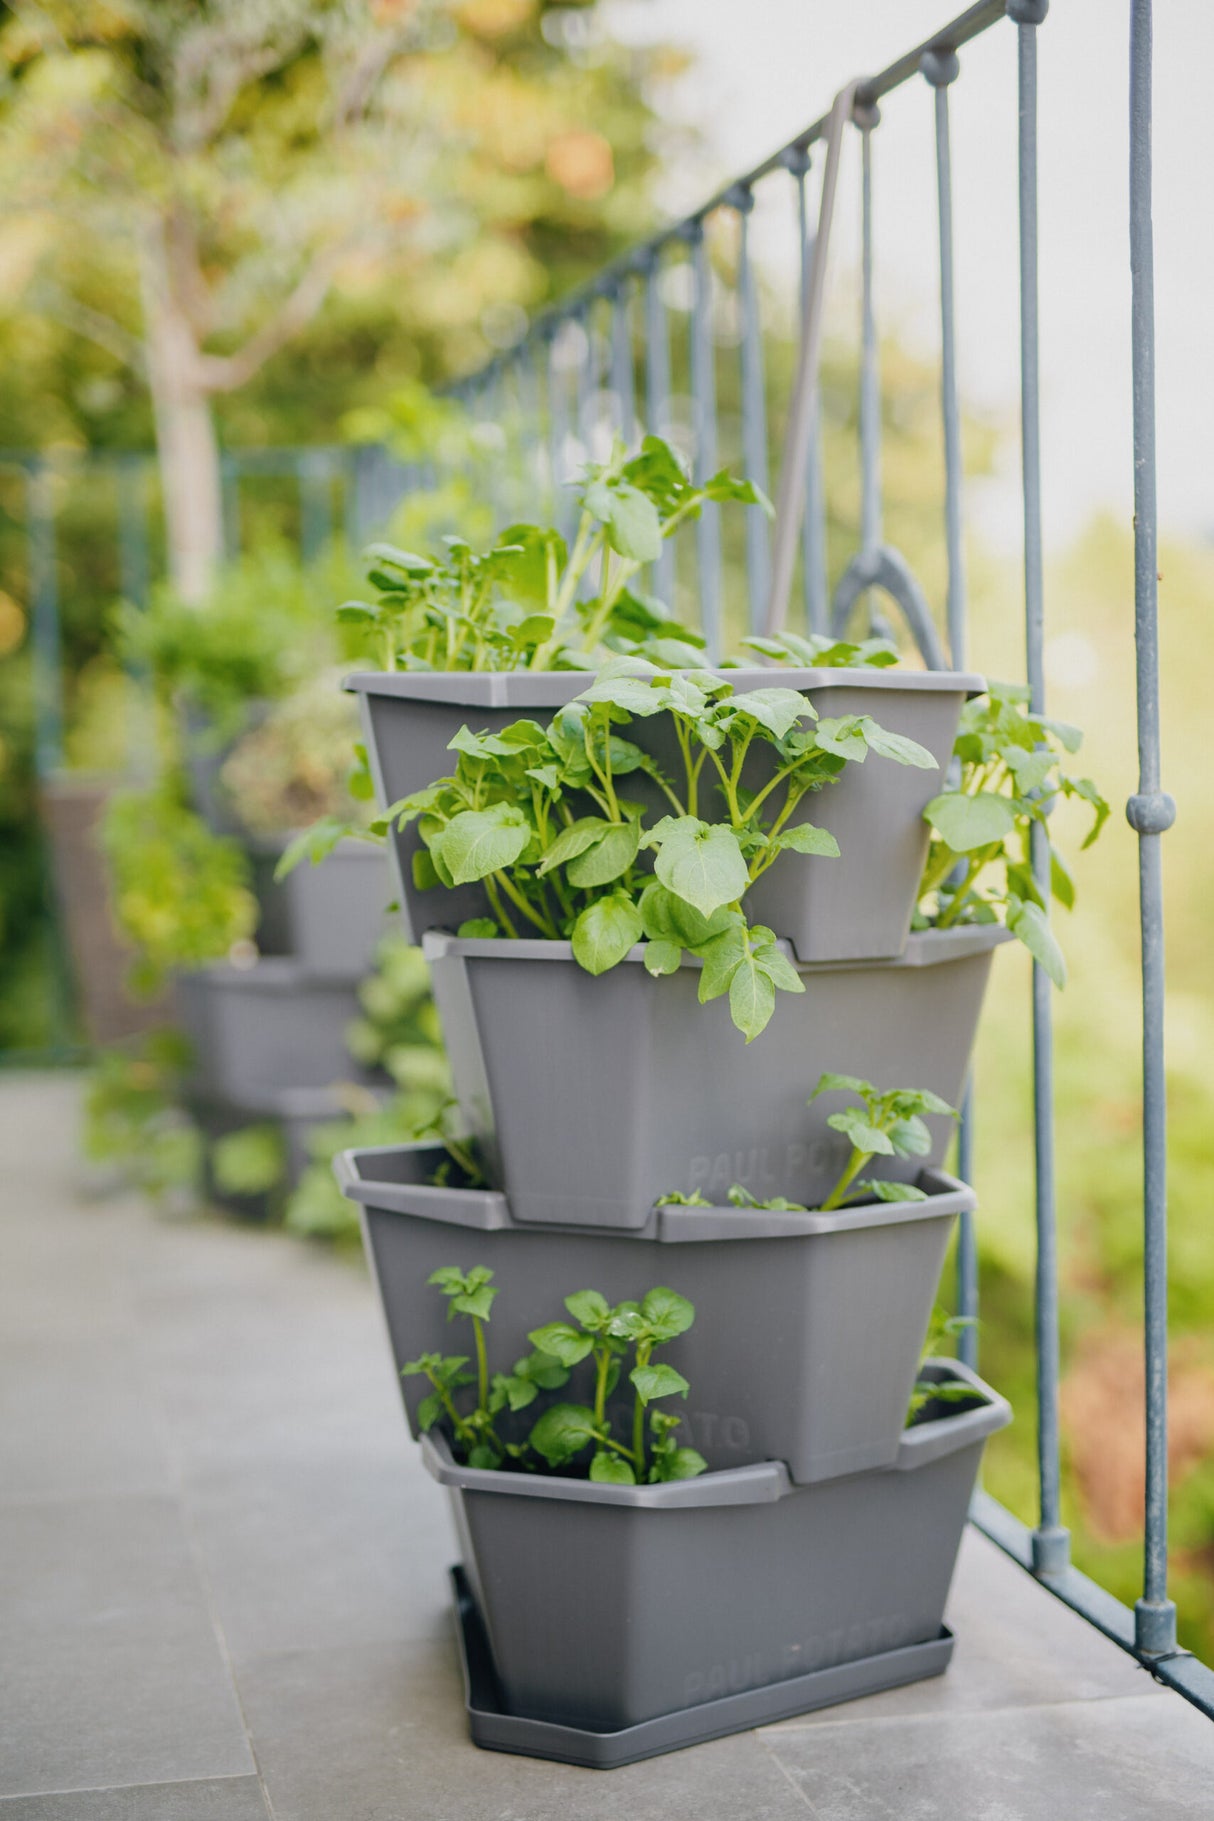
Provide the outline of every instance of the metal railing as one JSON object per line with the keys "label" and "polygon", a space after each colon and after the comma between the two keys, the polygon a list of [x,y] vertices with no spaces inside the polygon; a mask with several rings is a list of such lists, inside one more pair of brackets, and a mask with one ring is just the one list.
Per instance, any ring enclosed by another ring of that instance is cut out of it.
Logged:
{"label": "metal railing", "polygon": [[[878,74],[855,84],[852,117],[862,142],[860,402],[861,523],[858,551],[829,597],[826,588],[825,514],[817,416],[809,424],[800,559],[801,599],[810,631],[841,630],[859,596],[877,587],[901,613],[928,664],[962,666],[966,657],[966,582],[962,546],[962,449],[957,372],[949,90],[960,76],[962,47],[1006,18],[1014,28],[1018,75],[1020,378],[1026,672],[1035,712],[1044,712],[1044,604],[1039,386],[1037,45],[1049,0],[983,0]],[[1135,612],[1139,785],[1126,810],[1139,841],[1143,1027],[1143,1211],[1146,1481],[1143,1593],[1132,1612],[1070,1564],[1070,1538],[1061,1516],[1058,1277],[1051,985],[1040,965],[1033,966],[1031,1007],[1034,1086],[1039,1515],[1031,1531],[984,1492],[975,1498],[974,1522],[1043,1584],[1213,1718],[1214,1672],[1177,1646],[1176,1610],[1167,1593],[1167,1232],[1163,932],[1160,837],[1174,822],[1175,803],[1160,787],[1151,192],[1151,0],[1130,0],[1130,218],[1135,529]],[[715,216],[736,217],[735,293],[743,469],[766,485],[769,436],[758,297],[748,231],[760,183],[793,180],[803,304],[812,284],[815,250],[808,181],[814,153],[828,129],[825,115],[763,162],[612,266],[534,324],[525,339],[453,388],[475,414],[499,415],[504,396],[529,397],[537,409],[522,439],[547,457],[535,466],[554,489],[611,429],[663,428],[672,393],[662,272],[682,263],[690,273],[689,375],[694,473],[705,478],[717,464],[716,372],[712,346],[713,276],[705,232]],[[919,585],[900,553],[882,542],[881,405],[873,272],[873,147],[881,98],[919,78],[931,93],[935,125],[948,660]],[[697,589],[710,650],[719,650],[723,624],[721,526],[712,511],[697,526]],[[767,521],[752,508],[746,525],[745,574],[749,625],[761,625],[772,575]],[[957,1298],[962,1315],[978,1314],[977,1254],[971,1216],[958,1235]],[[1049,848],[1038,825],[1031,853],[1034,875],[1048,902]],[[631,352],[639,298],[644,399],[639,405]],[[959,1156],[963,1177],[973,1163],[969,1094]],[[970,1327],[961,1344],[972,1364],[978,1342]],[[595,341],[595,318],[606,315],[606,333]]]}
{"label": "metal railing", "polygon": [[[902,616],[929,665],[965,664],[967,643],[949,96],[967,43],[1008,20],[1018,65],[1020,372],[1026,669],[1034,710],[1044,711],[1044,606],[1038,358],[1037,47],[1049,0],[983,0],[882,71],[855,84],[851,118],[861,135],[860,546],[831,595],[827,586],[826,514],[818,414],[811,410],[795,455],[804,478],[798,537],[799,600],[809,631],[841,630],[859,596],[881,592]],[[714,325],[725,297],[708,236],[720,217],[733,225],[732,309],[739,465],[763,486],[770,471],[773,402],[750,232],[760,185],[787,185],[803,313],[814,289],[816,247],[811,172],[830,117],[824,116],[684,219],[661,231],[534,322],[524,339],[448,390],[507,445],[484,464],[484,482],[503,518],[521,503],[535,517],[537,496],[559,512],[562,485],[617,432],[630,439],[647,428],[683,441],[698,479],[712,474],[719,459],[721,358]],[[1160,837],[1174,820],[1174,804],[1160,788],[1151,197],[1151,0],[1130,0],[1132,352],[1135,510],[1135,596],[1139,785],[1126,810],[1139,841],[1142,956],[1146,1459],[1144,1588],[1133,1612],[1070,1565],[1069,1534],[1061,1519],[1059,1440],[1059,1323],[1051,988],[1040,966],[1032,968],[1034,1086],[1039,1512],[1031,1530],[982,1492],[971,1513],[979,1527],[1050,1590],[1213,1718],[1214,1672],[1176,1645],[1176,1610],[1167,1593],[1167,1234],[1163,939]],[[940,321],[940,399],[944,462],[943,541],[947,580],[944,628],[938,629],[910,565],[882,538],[881,403],[873,264],[873,148],[883,96],[920,81],[934,113]],[[235,538],[234,476],[278,461],[297,475],[312,547],[333,526],[333,478],[340,472],[347,525],[361,535],[419,478],[374,452],[316,450],[228,457],[230,534]],[[693,587],[711,653],[719,652],[726,628],[728,571],[718,513],[710,506],[696,525]],[[29,468],[31,587],[45,678],[57,650],[51,537],[36,464]],[[740,563],[746,624],[762,626],[772,586],[772,543],[766,516],[749,509]],[[977,1252],[971,1217],[963,1217],[956,1256],[959,1313],[977,1316]],[[148,571],[137,510],[124,515],[124,587],[136,599]],[[53,758],[58,738],[55,703],[40,704],[40,751]],[[657,592],[669,600],[679,581],[669,547],[654,574]],[[968,1094],[958,1167],[971,1174],[973,1129]],[[1048,901],[1048,851],[1036,841],[1032,867]],[[686,326],[672,335],[672,294],[686,304]],[[962,1354],[973,1364],[977,1343],[972,1327],[962,1336]]]}

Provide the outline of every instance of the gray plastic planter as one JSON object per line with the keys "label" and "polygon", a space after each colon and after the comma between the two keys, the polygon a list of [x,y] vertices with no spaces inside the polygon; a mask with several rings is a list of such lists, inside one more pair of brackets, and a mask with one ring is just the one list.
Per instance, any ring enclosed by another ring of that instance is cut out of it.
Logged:
{"label": "gray plastic planter", "polygon": [[369,970],[377,944],[393,925],[386,910],[396,893],[390,866],[380,845],[353,839],[344,841],[319,864],[304,861],[289,873],[281,886],[286,898],[286,920],[290,955],[309,973],[325,979],[361,980]]}
{"label": "gray plastic planter", "polygon": [[794,1487],[782,1462],[770,1462],[659,1486],[630,1487],[466,1468],[455,1463],[442,1437],[425,1438],[422,1459],[435,1478],[450,1489],[469,1585],[482,1617],[504,1707],[511,1715],[601,1733],[631,1728],[751,1689],[766,1689],[816,1671],[937,1640],[984,1441],[1011,1419],[1007,1403],[956,1362],[935,1362],[933,1373],[973,1386],[973,1400],[929,1406],[927,1417],[904,1432],[893,1467],[804,1487]]}
{"label": "gray plastic planter", "polygon": [[[660,1355],[687,1377],[692,1390],[684,1411],[689,1438],[715,1469],[781,1459],[799,1484],[893,1463],[942,1265],[957,1212],[975,1207],[973,1191],[939,1171],[921,1173],[926,1202],[876,1203],[827,1215],[671,1207],[654,1210],[638,1235],[523,1229],[512,1222],[504,1196],[482,1190],[430,1187],[427,1182],[444,1155],[440,1148],[419,1145],[345,1152],[333,1166],[345,1194],[362,1206],[364,1239],[380,1293],[397,1368],[423,1351],[462,1351],[429,1274],[443,1265],[488,1266],[499,1289],[489,1333],[492,1362],[503,1370],[529,1349],[528,1332],[564,1315],[564,1296],[591,1286],[616,1302],[664,1284],[691,1298],[697,1321]],[[427,1383],[411,1376],[401,1386],[412,1433]],[[567,1394],[576,1401],[588,1394],[589,1368],[580,1367]],[[625,1398],[616,1412],[621,1433],[630,1411]]]}
{"label": "gray plastic planter", "polygon": [[951,1659],[955,1638],[946,1626],[928,1642],[905,1646],[791,1677],[766,1686],[729,1694],[614,1731],[599,1731],[531,1718],[506,1710],[482,1621],[462,1568],[451,1569],[453,1601],[470,1736],[479,1748],[547,1759],[594,1769],[611,1769],[752,1728],[776,1723],[842,1702],[943,1674]]}
{"label": "gray plastic planter", "polygon": [[[761,1198],[781,1196],[812,1206],[828,1193],[850,1153],[847,1141],[826,1124],[846,1098],[829,1094],[807,1108],[806,1099],[824,1069],[858,1075],[882,1087],[915,1086],[959,1102],[994,948],[1008,933],[994,925],[913,935],[897,962],[800,966],[804,994],[779,993],[769,1027],[749,1046],[731,1023],[726,997],[701,1006],[697,999],[699,963],[687,962],[673,975],[653,979],[642,966],[640,947],[610,973],[594,978],[578,966],[567,943],[426,937],[424,945],[462,1114],[483,1148],[494,1183],[508,1193],[512,1215],[522,1222],[636,1228],[662,1194],[697,1190],[720,1201],[736,1181]],[[932,1119],[935,1144],[927,1160],[890,1160],[882,1173],[902,1181],[943,1160],[953,1122]]]}
{"label": "gray plastic planter", "polygon": [[[863,765],[849,765],[840,782],[806,799],[794,820],[809,820],[834,832],[842,852],[837,860],[783,854],[747,899],[753,918],[791,941],[802,961],[899,956],[905,944],[929,835],[921,811],[941,786],[964,700],[985,687],[982,677],[967,673],[752,668],[726,672],[737,691],[776,685],[802,690],[823,716],[869,714],[890,730],[912,737],[934,754],[941,771],[916,770],[870,756]],[[390,804],[451,771],[450,740],[465,721],[476,731],[493,731],[526,714],[543,720],[589,685],[586,673],[358,673],[345,686],[359,695],[371,761],[382,803]],[[420,841],[414,826],[393,837],[406,923],[416,940],[427,928],[456,928],[468,918],[490,914],[486,897],[478,885],[418,892],[412,880],[412,857]],[[673,771],[676,754],[661,717],[634,722],[629,735]],[[745,781],[752,789],[770,774],[770,759],[759,751],[745,771]]]}
{"label": "gray plastic planter", "polygon": [[345,1045],[345,1028],[360,1012],[352,984],[311,979],[294,961],[269,958],[245,970],[222,964],[178,977],[176,992],[181,1021],[194,1048],[195,1070],[191,1085],[195,1091],[244,1106],[264,1105],[268,1097],[283,1089],[322,1088],[338,1081],[367,1081],[367,1072],[352,1062]]}

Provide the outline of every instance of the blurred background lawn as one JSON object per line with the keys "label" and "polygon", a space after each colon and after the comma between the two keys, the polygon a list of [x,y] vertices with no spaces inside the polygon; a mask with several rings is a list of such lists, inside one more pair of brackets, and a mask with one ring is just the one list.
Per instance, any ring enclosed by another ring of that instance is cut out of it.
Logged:
{"label": "blurred background lawn", "polygon": [[[184,199],[202,224],[197,267],[215,305],[196,345],[230,358],[277,318],[316,251],[343,242],[316,307],[236,386],[208,394],[207,411],[222,449],[380,442],[416,459],[434,425],[429,390],[514,341],[529,318],[654,225],[672,172],[698,181],[712,162],[712,122],[695,115],[695,48],[613,39],[608,8],[528,0],[323,4],[241,8],[90,1],[0,12],[0,177],[0,445],[53,458],[67,767],[118,775],[145,761],[107,629],[120,589],[115,476],[89,458],[153,449],[158,428],[146,374],[149,310],[139,237]],[[1078,907],[1061,921],[1072,980],[1056,1002],[1066,1510],[1079,1564],[1130,1602],[1138,1591],[1142,1490],[1140,1043],[1136,844],[1118,813],[1095,849],[1075,861]],[[1178,801],[1177,829],[1164,844],[1168,931],[1175,1586],[1184,1641],[1214,1655],[1214,1249],[1212,1145],[1214,783],[1206,698],[1214,549],[1194,538],[1165,541],[1160,559],[1165,782]],[[989,1451],[987,1486],[1025,1519],[1034,1518],[1032,1141],[1027,959],[1018,948],[1000,953],[976,1065],[982,1304],[980,1362],[1021,1418]],[[44,1052],[58,1040],[55,948],[35,757],[25,475],[0,463],[0,1046],[7,1054]],[[1096,519],[1049,563],[1047,668],[1052,712],[1086,728],[1085,765],[1116,806],[1136,788],[1131,527],[1125,513]],[[885,313],[886,521],[935,603],[943,602],[942,480],[935,367],[895,305]],[[832,580],[853,550],[859,513],[854,454],[855,366],[845,277],[824,389]],[[972,665],[999,677],[1023,675],[1021,571],[1015,551],[971,537]],[[157,167],[175,132],[170,72],[201,24],[224,53],[190,93],[203,111],[229,67],[236,87],[210,139],[177,151],[180,171]],[[348,34],[347,77],[374,34],[394,34],[386,99],[335,143],[326,45]],[[299,546],[299,504],[290,485],[263,479],[242,494],[241,547],[255,555]],[[976,489],[1016,464],[1014,417],[989,406],[967,424],[967,458]],[[778,402],[793,366],[786,275],[773,267],[764,280],[773,321],[768,382]],[[473,481],[455,496],[402,511],[408,535],[489,516]],[[333,604],[330,571],[319,563],[299,577],[320,622]],[[726,550],[733,631],[741,630],[741,529]],[[153,574],[169,568],[158,483],[151,484]],[[722,368],[723,445],[739,435],[729,364]],[[268,19],[276,51],[261,71],[253,52]],[[726,276],[736,250],[723,239],[713,253]],[[1062,446],[1046,450],[1046,477],[1068,461]]]}

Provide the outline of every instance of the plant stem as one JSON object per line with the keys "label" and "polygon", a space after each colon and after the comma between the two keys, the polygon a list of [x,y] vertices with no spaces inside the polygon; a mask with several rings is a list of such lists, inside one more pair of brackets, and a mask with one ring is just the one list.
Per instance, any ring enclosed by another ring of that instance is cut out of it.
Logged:
{"label": "plant stem", "polygon": [[[500,870],[489,876],[509,898],[519,912],[544,935],[552,939],[559,939],[559,933],[550,918],[536,913],[507,875]],[[511,929],[510,934],[516,937],[517,931]]]}
{"label": "plant stem", "polygon": [[848,1189],[859,1172],[871,1159],[873,1152],[865,1153],[853,1148],[851,1159],[830,1194],[820,1205],[820,1211],[836,1211],[841,1205]]}
{"label": "plant stem", "polygon": [[487,1417],[488,1393],[489,1388],[487,1355],[481,1318],[472,1316],[473,1323],[478,1371],[478,1412]]}
{"label": "plant stem", "polygon": [[[638,1391],[634,1404],[632,1438],[632,1450],[638,1482],[640,1484],[645,1468],[644,1417],[645,1406]],[[638,1368],[648,1365],[653,1343],[646,1341],[638,1341],[636,1349],[636,1364]]]}
{"label": "plant stem", "polygon": [[594,1414],[596,1425],[602,1425],[605,1420],[607,1381],[612,1354],[609,1344],[604,1344],[596,1348],[596,1376]]}
{"label": "plant stem", "polygon": [[518,932],[502,905],[495,881],[494,876],[490,875],[485,880],[486,892],[496,919],[504,928],[509,937],[517,940]]}

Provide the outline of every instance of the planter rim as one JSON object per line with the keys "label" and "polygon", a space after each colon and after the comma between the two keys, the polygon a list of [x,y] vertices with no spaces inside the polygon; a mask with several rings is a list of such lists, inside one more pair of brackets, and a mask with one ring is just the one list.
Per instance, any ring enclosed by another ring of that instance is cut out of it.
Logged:
{"label": "planter rim", "polygon": [[[897,969],[929,966],[983,954],[1014,938],[1002,924],[991,923],[911,932],[902,956],[810,962],[800,962],[788,941],[779,940],[778,947],[800,974]],[[461,938],[443,929],[426,931],[421,944],[427,961],[447,957],[528,961],[573,962],[572,942],[539,938]],[[644,944],[637,944],[623,958],[623,963],[643,963]],[[680,967],[702,968],[702,959],[684,954]]]}
{"label": "planter rim", "polygon": [[[660,1244],[739,1242],[815,1236],[947,1218],[977,1208],[975,1190],[941,1170],[924,1169],[917,1180],[929,1197],[928,1201],[875,1202],[827,1213],[811,1210],[802,1213],[740,1209],[730,1205],[703,1207],[667,1206],[653,1209],[645,1226],[635,1229],[547,1225],[541,1230],[646,1240]],[[382,1181],[363,1173],[365,1165],[406,1153],[441,1161],[443,1148],[426,1142],[345,1150],[335,1157],[332,1167],[343,1194],[351,1201],[405,1217],[479,1230],[538,1231],[534,1225],[514,1221],[506,1193],[497,1190]]]}
{"label": "planter rim", "polygon": [[[344,677],[342,687],[350,693],[482,708],[562,707],[594,682],[596,670],[582,671],[515,671],[493,672],[359,671]],[[805,691],[838,688],[872,687],[880,692],[939,693],[961,690],[970,697],[986,692],[986,679],[978,673],[963,671],[904,671],[869,667],[816,669],[751,666],[724,669],[706,663],[704,667],[736,684],[744,680],[750,687],[781,686]]]}
{"label": "planter rim", "polygon": [[320,973],[290,956],[259,956],[250,966],[240,967],[228,962],[216,962],[189,971],[178,978],[186,984],[203,981],[214,990],[274,994],[293,994],[315,990],[334,989],[351,986],[348,977],[340,974]]}
{"label": "planter rim", "polygon": [[[706,1473],[698,1478],[645,1486],[606,1484],[559,1476],[543,1477],[463,1466],[455,1461],[445,1437],[433,1430],[421,1437],[422,1464],[439,1484],[467,1493],[486,1493],[659,1512],[672,1510],[771,1503],[807,1488],[794,1484],[783,1461],[771,1461]],[[903,1432],[897,1457],[887,1471],[913,1471],[984,1440],[1011,1421],[1011,1405],[960,1361],[943,1359],[923,1362],[944,1370],[951,1379],[968,1385],[983,1401],[980,1405],[909,1427]]]}

